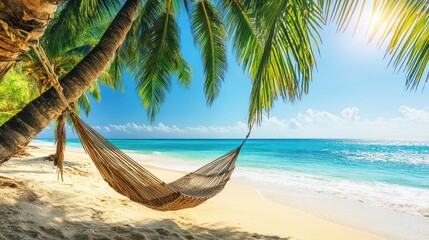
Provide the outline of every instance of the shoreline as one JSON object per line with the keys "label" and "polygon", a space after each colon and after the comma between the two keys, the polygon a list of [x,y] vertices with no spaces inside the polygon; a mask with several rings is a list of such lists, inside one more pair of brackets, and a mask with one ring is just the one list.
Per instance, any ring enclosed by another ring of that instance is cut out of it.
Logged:
{"label": "shoreline", "polygon": [[[236,229],[241,233],[236,236],[246,237],[243,232],[248,233],[261,234],[267,236],[293,237],[290,239],[384,239],[379,236],[358,229],[352,224],[339,224],[338,219],[326,217],[319,213],[291,204],[285,204],[284,199],[263,189],[233,177],[223,192],[199,207],[175,212],[157,212],[146,208],[129,200],[110,189],[100,176],[82,149],[77,147],[71,147],[67,148],[65,165],[66,167],[64,183],[56,182],[55,169],[52,163],[42,160],[35,161],[36,166],[17,164],[17,161],[25,161],[42,155],[46,156],[54,152],[54,148],[48,144],[31,143],[40,149],[30,150],[34,157],[22,159],[13,159],[7,163],[5,167],[0,168],[0,176],[19,179],[25,182],[30,182],[34,190],[42,190],[39,183],[50,182],[53,186],[42,184],[47,195],[52,190],[57,191],[65,186],[72,188],[65,191],[66,195],[72,195],[78,192],[96,193],[105,197],[107,192],[109,199],[115,200],[113,204],[116,212],[122,208],[121,204],[126,203],[126,209],[121,209],[128,213],[129,207],[135,210],[135,213],[120,217],[111,215],[106,208],[96,209],[104,215],[109,215],[108,221],[116,222],[142,220],[165,218],[172,220],[180,229],[175,233],[180,235],[180,231],[191,226],[195,227],[200,231],[216,231],[222,228],[229,229]],[[166,182],[171,181],[182,175],[183,171],[174,171],[142,164]],[[97,205],[108,201],[105,199],[95,199],[89,198],[87,205]],[[43,202],[59,201],[45,197],[40,198]],[[38,173],[42,167],[52,173]],[[89,181],[93,182],[92,186],[79,186]],[[141,153],[130,153],[141,157],[145,157]],[[57,207],[61,207],[62,198]],[[117,201],[121,202],[118,207]],[[72,205],[66,204],[73,209]],[[139,212],[144,213],[141,217]],[[67,215],[67,210],[63,213]],[[218,233],[208,233],[216,235]]]}
{"label": "shoreline", "polygon": [[296,188],[287,188],[281,193],[271,190],[261,190],[261,195],[270,200],[286,206],[306,212],[331,222],[377,235],[386,239],[397,240],[426,240],[429,235],[429,218],[392,210],[384,207],[376,206],[356,200],[340,198],[322,193],[316,193]]}
{"label": "shoreline", "polygon": [[[429,216],[425,217],[384,207],[385,206],[377,206],[354,199],[334,196],[328,193],[320,192],[314,192],[310,190],[295,187],[265,183],[258,183],[241,176],[238,177],[233,175],[231,181],[242,186],[249,187],[257,191],[259,195],[269,201],[277,203],[287,207],[300,210],[334,223],[371,233],[389,239],[395,239],[426,240],[429,235],[429,229],[425,226],[429,226]],[[168,165],[168,167],[163,167],[158,164],[147,163],[152,160],[153,155],[143,153],[133,150],[124,150],[128,155],[152,169],[171,171],[182,174],[185,174],[192,170],[186,171],[182,169],[177,169],[177,165]],[[404,219],[408,224],[407,228],[403,226]],[[156,162],[162,161],[164,159],[156,159]],[[412,226],[412,231],[408,228]]]}

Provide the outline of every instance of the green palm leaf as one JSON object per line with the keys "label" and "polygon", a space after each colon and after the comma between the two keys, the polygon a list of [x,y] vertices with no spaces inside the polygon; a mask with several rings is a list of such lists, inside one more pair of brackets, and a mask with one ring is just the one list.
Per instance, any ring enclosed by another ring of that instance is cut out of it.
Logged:
{"label": "green palm leaf", "polygon": [[7,121],[11,117],[21,110],[29,102],[33,99],[37,97],[37,85],[32,82],[27,75],[23,67],[21,67],[21,63],[19,63],[14,67],[5,75],[4,80],[0,85],[0,125]]}
{"label": "green palm leaf", "polygon": [[58,6],[59,10],[54,19],[50,23],[43,38],[44,46],[48,56],[58,56],[59,53],[68,47],[73,48],[79,45],[78,40],[81,36],[88,35],[88,31],[97,28],[106,26],[115,15],[121,5],[123,4],[124,0],[69,0],[63,2]]}
{"label": "green palm leaf", "polygon": [[191,14],[191,26],[193,31],[195,42],[200,49],[201,49],[206,77],[205,86],[204,86],[207,98],[207,104],[211,105],[216,97],[218,96],[221,84],[224,78],[227,67],[225,41],[226,35],[226,31],[218,11],[212,4],[212,3],[206,0],[201,0],[192,7]]}
{"label": "green palm leaf", "polygon": [[312,78],[312,72],[316,63],[313,48],[318,46],[319,39],[317,32],[319,27],[318,22],[324,21],[318,7],[313,2],[299,1],[291,1],[283,0],[279,1],[265,2],[258,10],[258,21],[260,24],[260,32],[266,37],[263,41],[263,46],[259,54],[260,58],[254,65],[251,70],[251,76],[254,80],[251,95],[251,100],[249,110],[249,124],[251,124],[256,120],[259,124],[262,119],[263,110],[269,112],[278,96],[285,100],[293,102],[301,97],[303,93],[308,91],[309,82]]}
{"label": "green palm leaf", "polygon": [[187,86],[191,79],[191,71],[190,67],[180,54],[179,28],[175,20],[174,11],[172,11],[171,1],[167,1],[165,8],[165,12],[160,13],[156,19],[153,19],[153,11],[149,16],[141,15],[141,19],[149,19],[153,21],[153,25],[147,25],[138,32],[148,34],[139,38],[138,61],[142,67],[134,70],[131,74],[137,79],[137,90],[141,98],[143,104],[151,121],[154,121],[155,117],[159,111],[165,99],[165,95],[169,90],[171,83],[171,75],[176,75],[179,82]]}
{"label": "green palm leaf", "polygon": [[233,42],[233,48],[236,54],[238,60],[243,66],[246,71],[250,72],[256,69],[255,64],[259,62],[262,45],[259,32],[257,32],[255,10],[251,8],[251,4],[245,4],[245,2],[241,0],[223,0],[219,2],[220,8],[230,36]]}
{"label": "green palm leaf", "polygon": [[78,109],[84,112],[86,116],[88,116],[91,109],[91,105],[90,104],[89,99],[86,93],[84,93],[79,98],[77,102],[78,106],[79,106]]}
{"label": "green palm leaf", "polygon": [[390,58],[390,63],[396,71],[406,71],[406,86],[410,89],[417,89],[421,81],[427,82],[429,79],[429,43],[427,39],[429,39],[429,2],[426,0],[416,0],[412,1],[404,0],[393,1],[383,0],[364,1],[352,0],[348,1],[332,0],[318,0],[320,7],[324,9],[325,17],[335,22],[340,29],[345,29],[354,18],[358,20],[356,26],[359,24],[359,20],[365,7],[372,5],[373,16],[378,15],[381,23],[372,23],[372,28],[369,37],[370,41],[378,40],[378,45],[387,45],[386,56]]}
{"label": "green palm leaf", "polygon": [[[379,45],[388,42],[386,54],[391,56],[390,62],[397,71],[406,70],[406,86],[410,89],[417,89],[422,80],[426,82],[429,80],[429,16],[429,3],[425,0],[418,0],[416,1],[400,1],[391,3],[387,2],[379,5],[378,10],[381,18],[385,19],[386,23],[385,27],[376,28],[373,32],[382,32],[382,36],[379,41]],[[376,33],[373,33],[371,37],[374,38]]]}
{"label": "green palm leaf", "polygon": [[119,49],[118,50],[114,58],[111,62],[107,70],[102,72],[100,76],[99,75],[99,80],[101,84],[108,86],[114,90],[121,89],[123,92],[123,78],[122,74],[124,70],[126,65],[124,57],[125,53],[121,53],[122,49],[123,48]]}

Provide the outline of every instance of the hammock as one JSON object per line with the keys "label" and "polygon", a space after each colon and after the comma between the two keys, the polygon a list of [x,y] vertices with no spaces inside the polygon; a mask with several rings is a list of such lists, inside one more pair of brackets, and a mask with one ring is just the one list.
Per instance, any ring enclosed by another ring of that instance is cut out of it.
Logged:
{"label": "hammock", "polygon": [[169,211],[195,207],[201,204],[223,190],[231,175],[235,167],[236,160],[243,145],[249,136],[250,132],[240,146],[197,170],[188,174],[177,180],[167,184],[156,177],[112,144],[74,114],[72,112],[70,116],[80,139],[85,150],[89,155],[103,178],[114,190],[136,202],[153,209],[161,211]]}

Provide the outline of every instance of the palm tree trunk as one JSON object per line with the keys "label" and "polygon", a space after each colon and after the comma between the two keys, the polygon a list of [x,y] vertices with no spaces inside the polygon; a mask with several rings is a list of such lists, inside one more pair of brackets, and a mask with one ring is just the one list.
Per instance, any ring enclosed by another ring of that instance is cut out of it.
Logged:
{"label": "palm tree trunk", "polygon": [[[61,83],[65,97],[69,103],[76,101],[98,76],[108,65],[110,60],[114,57],[116,51],[125,38],[132,24],[142,0],[127,0],[98,43],[89,54],[70,71],[67,75],[62,78]],[[66,104],[62,102],[58,94],[54,88],[50,88],[39,97],[29,103],[26,107],[0,127],[0,163],[7,161],[16,151],[24,147],[54,119],[66,108]]]}
{"label": "palm tree trunk", "polygon": [[9,69],[13,66],[16,60],[23,52],[28,50],[28,46],[26,43],[36,41],[43,35],[50,20],[53,16],[59,3],[64,0],[0,0],[0,83]]}

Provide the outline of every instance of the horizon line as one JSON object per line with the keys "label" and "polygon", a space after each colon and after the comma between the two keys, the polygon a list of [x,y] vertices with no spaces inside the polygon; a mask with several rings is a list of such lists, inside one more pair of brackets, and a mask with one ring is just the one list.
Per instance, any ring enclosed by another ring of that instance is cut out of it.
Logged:
{"label": "horizon line", "polygon": [[[380,139],[374,138],[316,138],[318,137],[312,138],[276,138],[278,137],[272,138],[259,138],[257,137],[253,138],[249,137],[248,140],[354,140],[377,141],[412,141],[429,142],[429,139],[386,139],[378,138]],[[244,140],[244,138],[107,138],[105,139],[112,140]],[[46,137],[44,138],[36,138],[33,140],[46,140],[48,139],[53,141],[54,137]],[[73,137],[71,138],[66,138],[70,140],[78,139],[81,140],[77,137]]]}

